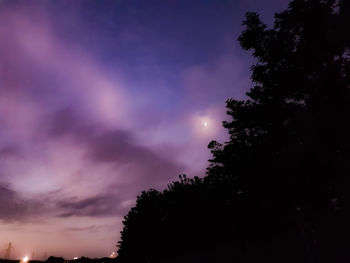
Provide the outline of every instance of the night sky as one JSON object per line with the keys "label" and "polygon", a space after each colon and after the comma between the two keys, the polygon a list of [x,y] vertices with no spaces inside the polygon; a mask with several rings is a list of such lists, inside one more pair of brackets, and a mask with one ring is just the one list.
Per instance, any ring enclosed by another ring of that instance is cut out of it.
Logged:
{"label": "night sky", "polygon": [[114,0],[8,1],[0,0],[0,247],[1,257],[6,244],[11,241],[14,246],[12,259],[34,254],[39,259],[43,259],[44,253],[69,258],[76,256],[102,257],[110,255],[118,242],[123,218],[141,191],[150,188],[161,189],[183,172],[191,176],[203,176],[210,154],[207,145],[213,138],[224,142],[226,134],[220,123],[225,119],[225,100],[231,97],[244,98],[244,93],[251,87],[249,67],[253,62],[249,53],[242,50],[236,40],[243,28],[241,24],[246,11],[257,11],[268,24],[273,20],[273,13],[287,7],[287,0],[216,0],[208,1],[184,0],[134,1]]}

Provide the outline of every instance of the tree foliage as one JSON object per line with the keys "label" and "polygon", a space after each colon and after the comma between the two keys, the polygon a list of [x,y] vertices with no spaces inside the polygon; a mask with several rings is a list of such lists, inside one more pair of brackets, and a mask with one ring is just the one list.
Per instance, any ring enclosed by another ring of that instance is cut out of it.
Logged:
{"label": "tree foliage", "polygon": [[272,262],[345,262],[350,260],[350,190],[350,89],[350,35],[347,31],[350,24],[350,2],[346,0],[294,0],[289,5],[288,9],[275,15],[275,21],[272,29],[263,23],[257,13],[247,13],[244,23],[245,28],[238,40],[244,49],[251,51],[256,60],[251,77],[254,87],[247,93],[248,99],[240,101],[231,98],[227,102],[227,113],[232,119],[223,123],[230,136],[230,140],[224,144],[214,141],[209,144],[212,155],[206,177],[191,179],[184,177],[173,183],[163,192],[151,190],[138,197],[137,205],[126,216],[120,244],[119,255],[121,262],[161,262],[177,255],[194,255],[197,250],[209,257],[219,253],[238,262],[255,262],[262,259]]}

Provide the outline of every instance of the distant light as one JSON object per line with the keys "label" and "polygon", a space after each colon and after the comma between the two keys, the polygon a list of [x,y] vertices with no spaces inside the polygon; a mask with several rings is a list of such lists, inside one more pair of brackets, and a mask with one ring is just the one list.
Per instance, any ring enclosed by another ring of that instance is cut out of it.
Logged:
{"label": "distant light", "polygon": [[110,256],[110,258],[115,258],[116,257],[116,253],[114,252],[112,252]]}
{"label": "distant light", "polygon": [[22,260],[22,262],[27,263],[29,261],[29,257],[27,256],[25,256]]}
{"label": "distant light", "polygon": [[79,257],[74,257],[73,260],[77,260],[78,258]]}
{"label": "distant light", "polygon": [[208,126],[208,124],[209,123],[205,122],[204,121],[203,126],[207,127],[205,126]]}

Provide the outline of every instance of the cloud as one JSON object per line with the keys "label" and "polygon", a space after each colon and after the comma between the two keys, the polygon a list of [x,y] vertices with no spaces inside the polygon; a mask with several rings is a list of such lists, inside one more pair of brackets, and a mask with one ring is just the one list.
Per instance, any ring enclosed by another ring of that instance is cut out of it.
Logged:
{"label": "cloud", "polygon": [[0,149],[0,160],[2,159],[19,158],[21,155],[20,149],[16,146],[12,145],[8,145]]}
{"label": "cloud", "polygon": [[102,226],[96,225],[87,225],[89,226],[77,227],[67,227],[63,229],[64,231],[71,232],[88,232],[95,233],[99,231],[100,231],[105,228],[110,228],[115,226],[111,225],[113,226],[104,225]]}
{"label": "cloud", "polygon": [[[135,195],[142,189],[164,184],[184,170],[183,166],[137,141],[128,127],[129,119],[126,93],[117,77],[110,78],[96,61],[85,53],[83,49],[59,39],[51,27],[48,18],[38,9],[29,11],[39,16],[29,16],[26,10],[8,8],[6,14],[6,26],[0,24],[0,34],[5,39],[0,46],[1,61],[0,66],[0,125],[7,128],[0,131],[0,163],[2,180],[9,181],[16,191],[23,192],[27,194],[62,189],[62,196],[72,196],[75,190],[81,198],[87,196],[87,192],[96,184],[96,191],[102,191],[110,184],[125,187]],[[79,179],[81,186],[72,185]],[[97,176],[104,179],[98,182]],[[130,199],[128,193],[125,198]]]}
{"label": "cloud", "polygon": [[127,212],[127,208],[121,206],[121,204],[123,197],[117,195],[109,194],[102,194],[91,197],[83,199],[73,198],[68,199],[58,202],[58,207],[61,212],[59,215],[60,217],[81,216],[91,216],[96,217],[105,216],[122,215]]}
{"label": "cloud", "polygon": [[130,170],[129,178],[137,169],[138,171],[135,175],[138,180],[145,181],[152,179],[159,179],[166,178],[166,181],[170,177],[176,176],[182,172],[186,168],[179,164],[174,160],[170,160],[164,156],[157,153],[150,148],[142,145],[135,137],[131,131],[118,129],[106,129],[104,130],[82,120],[77,118],[72,109],[64,109],[55,113],[48,131],[51,136],[58,137],[67,137],[71,138],[77,143],[82,145],[86,152],[86,156],[94,165],[105,164],[112,164],[116,170],[122,165],[127,165]]}
{"label": "cloud", "polygon": [[211,64],[201,64],[193,65],[183,70],[181,79],[188,96],[189,101],[197,106],[206,105],[213,103],[223,102],[230,97],[240,98],[249,89],[250,85],[249,77],[243,67],[244,63],[242,59],[232,53],[231,49],[217,58]]}
{"label": "cloud", "polygon": [[31,221],[44,213],[45,213],[46,208],[44,203],[36,199],[28,199],[21,197],[18,193],[13,190],[6,184],[0,183],[0,220],[9,221]]}

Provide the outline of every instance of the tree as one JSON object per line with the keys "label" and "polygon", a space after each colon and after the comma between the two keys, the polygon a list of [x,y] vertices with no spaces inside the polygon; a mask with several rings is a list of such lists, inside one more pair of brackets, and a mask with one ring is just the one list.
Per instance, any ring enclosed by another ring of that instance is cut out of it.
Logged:
{"label": "tree", "polygon": [[[286,230],[286,226],[298,228],[310,261],[325,262],[340,262],[341,258],[348,257],[347,248],[349,241],[349,228],[346,223],[349,219],[349,168],[347,164],[350,156],[349,120],[350,116],[350,42],[345,25],[349,25],[349,1],[294,0],[287,10],[276,15],[274,27],[269,30],[256,13],[248,13],[245,21],[246,29],[239,38],[242,47],[253,52],[257,62],[252,68],[252,79],[256,86],[247,93],[249,99],[245,101],[227,100],[228,115],[232,116],[232,121],[223,123],[230,133],[230,141],[224,145],[214,142],[209,145],[213,154],[212,164],[208,169],[208,180],[215,181],[232,177],[246,194],[246,207],[256,206],[256,212],[264,211],[269,221],[286,222],[282,228],[273,227],[277,236]],[[257,216],[260,222],[264,220]]]}
{"label": "tree", "polygon": [[[230,140],[224,144],[214,141],[208,144],[213,156],[205,178],[189,179],[185,177],[173,183],[163,192],[151,190],[142,194],[125,219],[119,251],[121,262],[166,262],[166,259],[198,249],[207,256],[218,247],[232,250],[237,262],[267,261],[272,262],[344,262],[350,258],[350,228],[348,224],[350,220],[350,168],[348,164],[350,152],[350,39],[346,25],[350,25],[350,1],[320,0],[294,0],[289,5],[288,9],[275,15],[274,27],[268,28],[255,13],[247,13],[244,23],[246,28],[239,38],[242,48],[251,51],[257,62],[252,68],[252,80],[255,86],[247,93],[248,99],[240,101],[233,99],[227,101],[227,113],[233,120],[222,123],[230,134]],[[218,254],[230,255],[221,249],[210,261],[217,260]],[[204,228],[207,235],[199,234]]]}

